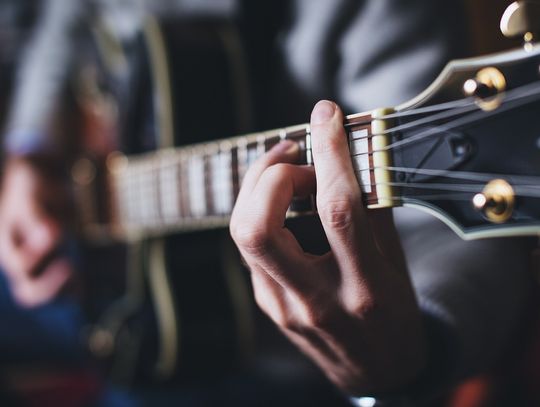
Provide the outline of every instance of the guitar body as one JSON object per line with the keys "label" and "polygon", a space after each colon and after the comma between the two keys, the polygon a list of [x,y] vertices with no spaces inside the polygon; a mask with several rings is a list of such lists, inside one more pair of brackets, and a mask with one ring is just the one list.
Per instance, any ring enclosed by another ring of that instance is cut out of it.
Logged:
{"label": "guitar body", "polygon": [[[241,273],[225,227],[247,167],[274,144],[285,138],[297,142],[302,152],[302,164],[312,165],[310,126],[305,124],[231,138],[218,142],[210,140],[245,132],[248,126],[242,125],[250,106],[240,43],[233,27],[220,21],[214,24],[149,20],[143,32],[117,60],[125,60],[126,72],[115,68],[114,58],[100,62],[111,79],[108,89],[117,101],[119,145],[128,156],[115,156],[107,161],[101,188],[112,202],[110,207],[98,208],[103,216],[94,216],[88,227],[95,237],[101,229],[131,242],[118,250],[125,254],[117,269],[128,269],[126,280],[109,285],[107,294],[92,293],[91,298],[121,298],[91,309],[97,323],[89,331],[89,344],[95,355],[102,356],[114,377],[121,381],[189,379],[228,369],[250,348],[252,303],[245,277]],[[539,234],[540,205],[538,143],[540,124],[535,115],[540,107],[540,48],[530,44],[529,49],[451,63],[432,86],[408,104],[346,116],[344,124],[349,143],[351,160],[368,209],[411,205],[441,218],[463,238]],[[102,275],[101,282],[112,277],[98,266]],[[291,216],[299,215],[293,206]]]}
{"label": "guitar body", "polygon": [[[250,350],[252,304],[247,277],[243,274],[227,230],[171,235],[167,237],[134,239],[129,243],[87,248],[86,265],[87,311],[94,323],[88,331],[88,342],[92,353],[100,359],[114,381],[127,384],[139,381],[150,382],[177,379],[190,379],[217,374],[229,370],[242,361]],[[118,113],[115,126],[120,137],[114,143],[126,154],[141,154],[160,148],[169,148],[199,141],[225,137],[246,130],[248,103],[248,90],[239,39],[233,26],[225,21],[194,22],[177,20],[161,21],[150,18],[145,23],[143,32],[127,46],[119,42],[114,46],[106,45],[115,40],[106,32],[95,33],[90,40],[95,44],[96,58],[86,63],[94,65],[102,91],[115,101]],[[214,112],[210,121],[207,115],[208,111]],[[118,64],[124,58],[125,66]]]}

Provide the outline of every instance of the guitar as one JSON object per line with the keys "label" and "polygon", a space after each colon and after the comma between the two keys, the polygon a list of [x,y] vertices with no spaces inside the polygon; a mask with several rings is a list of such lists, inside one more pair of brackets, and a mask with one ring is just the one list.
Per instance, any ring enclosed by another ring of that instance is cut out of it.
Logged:
{"label": "guitar", "polygon": [[[107,239],[82,239],[85,295],[84,306],[90,325],[83,335],[89,349],[113,381],[125,385],[139,381],[145,384],[179,379],[191,379],[232,369],[248,357],[252,348],[253,326],[248,280],[237,265],[232,244],[226,231],[217,233],[180,234],[163,236],[141,236],[126,243]],[[148,17],[141,32],[127,44],[120,41],[98,21],[86,38],[86,58],[80,58],[74,74],[75,96],[83,115],[82,138],[97,147],[83,147],[87,157],[73,164],[72,173],[75,184],[76,206],[82,219],[107,213],[106,201],[99,198],[112,192],[107,172],[102,172],[103,151],[115,144],[125,152],[136,155],[149,150],[170,148],[174,145],[189,142],[195,127],[202,132],[202,136],[215,134],[217,127],[230,135],[245,128],[246,97],[236,90],[248,88],[242,77],[242,61],[234,27],[228,21],[178,21]],[[214,115],[215,122],[205,121],[205,115],[189,112],[185,105],[198,104],[217,109],[224,104]],[[104,134],[115,136],[116,140],[95,142]],[[200,100],[203,93],[212,93],[213,100]],[[208,245],[213,248],[212,256],[206,255]],[[221,75],[211,75],[217,65]]]}
{"label": "guitar", "polygon": [[[540,229],[540,123],[536,118],[540,103],[540,48],[529,42],[527,48],[485,57],[451,62],[429,88],[413,100],[401,105],[347,116],[344,124],[349,142],[351,158],[366,206],[371,209],[406,206],[429,212],[443,221],[464,239],[538,234]],[[107,208],[101,215],[91,209],[81,214],[85,231],[95,238],[107,236],[136,240],[144,236],[218,228],[226,226],[245,173],[254,161],[281,140],[295,140],[303,152],[302,165],[312,165],[310,126],[303,124],[269,131],[131,156],[113,154],[108,157],[105,171]],[[95,199],[95,205],[87,200],[85,205],[95,208],[104,197],[95,192],[96,183],[87,180],[79,186],[86,196]],[[290,216],[313,212],[315,207],[308,205],[301,209],[291,207]]]}
{"label": "guitar", "polygon": [[[536,112],[540,107],[540,49],[528,40],[526,48],[485,57],[451,62],[426,91],[405,104],[347,116],[344,123],[350,147],[350,154],[366,207],[372,209],[407,206],[426,211],[441,219],[465,239],[501,236],[536,234],[540,233],[539,128]],[[150,22],[144,34],[151,68],[149,74],[155,98],[146,98],[158,134],[157,151],[145,152],[145,148],[127,149],[134,154],[111,153],[103,164],[84,158],[75,164],[73,171],[81,234],[94,241],[144,242],[143,255],[153,272],[149,274],[161,337],[158,369],[164,377],[169,377],[176,368],[179,338],[175,302],[181,295],[173,295],[165,258],[178,247],[193,240],[193,231],[222,229],[226,226],[245,173],[254,161],[282,139],[295,140],[302,150],[301,164],[312,165],[310,128],[305,124],[181,147],[172,147],[176,112],[172,102],[171,66],[175,63],[166,51],[166,42],[161,28]],[[92,336],[95,347],[109,349],[115,324],[106,323]],[[316,212],[312,200],[293,203],[289,211],[289,218]],[[175,246],[160,238],[173,235]],[[245,315],[235,320],[247,320]]]}

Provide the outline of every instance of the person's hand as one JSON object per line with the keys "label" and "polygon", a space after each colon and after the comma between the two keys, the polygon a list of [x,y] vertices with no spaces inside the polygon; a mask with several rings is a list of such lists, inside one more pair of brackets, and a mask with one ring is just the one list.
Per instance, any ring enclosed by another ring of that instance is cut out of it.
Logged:
{"label": "person's hand", "polygon": [[[340,109],[333,102],[321,101],[313,110],[311,127],[314,168],[295,165],[299,154],[298,146],[290,141],[281,142],[253,165],[246,175],[232,215],[230,227],[231,234],[250,270],[257,303],[295,344],[316,362],[334,383],[351,394],[395,391],[412,382],[425,365],[426,347],[420,314],[408,276],[403,255],[390,210],[364,210],[361,198],[361,192],[353,171]],[[315,191],[318,211],[331,251],[321,256],[305,253],[293,234],[284,225],[286,212],[294,196],[305,196]]]}
{"label": "person's hand", "polygon": [[0,265],[8,280],[15,301],[23,306],[30,307],[41,305],[53,299],[70,281],[73,275],[72,266],[67,258],[60,256],[58,251],[62,238],[61,216],[65,214],[65,191],[26,159],[10,158],[4,168],[0,198]]}

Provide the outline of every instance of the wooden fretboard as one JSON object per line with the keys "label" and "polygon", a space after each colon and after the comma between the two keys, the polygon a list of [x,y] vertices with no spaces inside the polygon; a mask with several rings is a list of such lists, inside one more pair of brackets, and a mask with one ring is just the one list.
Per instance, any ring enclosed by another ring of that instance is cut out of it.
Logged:
{"label": "wooden fretboard", "polygon": [[[111,222],[117,232],[133,236],[161,234],[172,231],[182,231],[213,228],[227,225],[244,176],[252,163],[281,140],[292,140],[298,143],[302,152],[301,164],[312,165],[311,138],[309,125],[305,124],[212,142],[207,142],[179,148],[167,149],[129,157],[118,155],[109,160],[108,190],[112,216]],[[345,123],[353,164],[366,202],[376,202],[377,198],[371,150],[371,114],[355,114],[347,117]],[[311,207],[305,210],[315,210]]]}

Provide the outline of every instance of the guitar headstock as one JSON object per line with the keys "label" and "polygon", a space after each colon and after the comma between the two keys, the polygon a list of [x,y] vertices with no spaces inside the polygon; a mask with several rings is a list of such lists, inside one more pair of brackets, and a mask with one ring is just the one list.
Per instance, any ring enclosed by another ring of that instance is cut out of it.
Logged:
{"label": "guitar headstock", "polygon": [[397,112],[378,119],[385,121],[390,143],[384,148],[391,153],[393,164],[387,169],[391,174],[392,199],[399,203],[428,211],[446,222],[462,237],[468,239],[483,237],[540,234],[540,48],[530,43],[523,49],[483,57],[451,62],[427,90],[409,102],[396,108]]}

